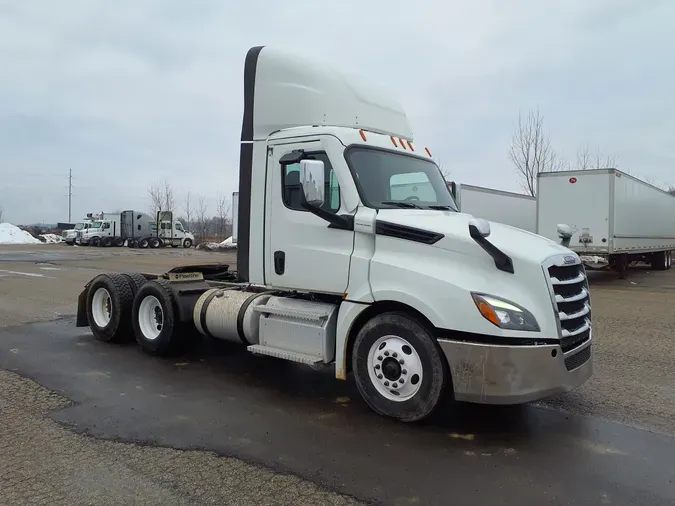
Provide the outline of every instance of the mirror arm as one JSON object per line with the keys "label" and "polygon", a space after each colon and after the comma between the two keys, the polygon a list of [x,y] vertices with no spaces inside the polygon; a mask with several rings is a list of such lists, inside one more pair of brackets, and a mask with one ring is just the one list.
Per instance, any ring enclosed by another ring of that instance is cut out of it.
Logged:
{"label": "mirror arm", "polygon": [[504,272],[513,274],[514,272],[513,262],[511,258],[488,240],[487,238],[483,236],[475,225],[469,225],[469,230],[471,238],[489,255],[493,258],[496,268]]}
{"label": "mirror arm", "polygon": [[318,217],[328,222],[332,228],[335,228],[347,230],[353,229],[353,225],[345,217],[339,216],[323,209],[309,204],[301,192],[301,207]]}

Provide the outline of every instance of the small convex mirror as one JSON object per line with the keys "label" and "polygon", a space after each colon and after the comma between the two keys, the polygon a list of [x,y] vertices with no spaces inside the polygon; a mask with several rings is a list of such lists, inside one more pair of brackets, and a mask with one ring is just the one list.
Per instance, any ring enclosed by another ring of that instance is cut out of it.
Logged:
{"label": "small convex mirror", "polygon": [[311,205],[320,207],[324,202],[324,194],[325,190],[324,183],[324,166],[323,161],[306,159],[300,162],[301,181],[304,195],[307,202]]}

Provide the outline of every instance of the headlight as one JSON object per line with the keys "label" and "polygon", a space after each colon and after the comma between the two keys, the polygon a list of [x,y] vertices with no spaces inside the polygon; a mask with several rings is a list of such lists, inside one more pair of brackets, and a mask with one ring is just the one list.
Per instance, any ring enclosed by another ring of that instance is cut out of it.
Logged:
{"label": "headlight", "polygon": [[528,311],[512,302],[489,295],[472,293],[472,297],[478,309],[482,316],[495,325],[502,329],[528,331],[539,331],[540,328],[534,316]]}

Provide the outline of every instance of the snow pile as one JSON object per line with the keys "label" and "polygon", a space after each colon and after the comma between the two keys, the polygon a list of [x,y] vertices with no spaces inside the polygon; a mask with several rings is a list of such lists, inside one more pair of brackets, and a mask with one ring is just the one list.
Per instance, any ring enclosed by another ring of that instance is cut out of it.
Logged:
{"label": "snow pile", "polygon": [[51,244],[59,243],[62,242],[62,237],[58,235],[50,233],[46,233],[48,234],[40,234],[40,238],[42,239],[44,243]]}
{"label": "snow pile", "polygon": [[40,240],[35,238],[29,233],[20,229],[12,224],[6,223],[0,223],[0,244],[41,244]]}
{"label": "snow pile", "polygon": [[232,237],[230,237],[220,243],[207,242],[209,243],[201,243],[195,248],[199,250],[214,251],[224,251],[236,249],[236,244],[233,244]]}
{"label": "snow pile", "polygon": [[230,237],[226,239],[219,244],[220,247],[227,249],[231,249],[236,248],[236,244],[233,244],[233,239],[231,235]]}

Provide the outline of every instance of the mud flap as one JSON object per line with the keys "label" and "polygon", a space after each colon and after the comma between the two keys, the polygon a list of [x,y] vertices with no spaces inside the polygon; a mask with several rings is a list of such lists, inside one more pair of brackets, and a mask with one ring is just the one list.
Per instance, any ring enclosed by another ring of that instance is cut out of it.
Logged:
{"label": "mud flap", "polygon": [[76,322],[76,327],[85,327],[89,326],[89,320],[88,322],[86,303],[87,299],[87,295],[89,284],[87,284],[82,292],[78,295],[78,302]]}

